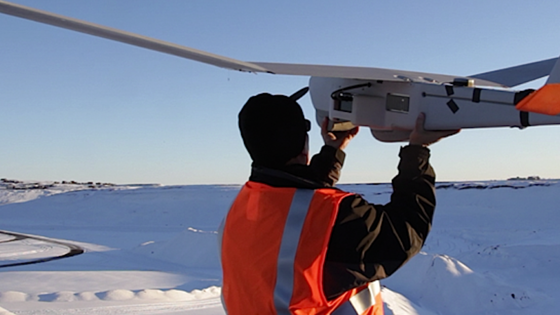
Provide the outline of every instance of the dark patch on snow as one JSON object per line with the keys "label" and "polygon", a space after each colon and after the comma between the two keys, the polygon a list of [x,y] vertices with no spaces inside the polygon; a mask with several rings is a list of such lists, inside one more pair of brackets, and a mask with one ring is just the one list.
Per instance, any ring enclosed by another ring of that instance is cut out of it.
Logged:
{"label": "dark patch on snow", "polygon": [[83,186],[92,189],[111,187],[116,185],[111,183],[91,182],[87,182],[65,181],[60,182],[56,181],[52,182],[35,182],[14,180],[3,178],[0,181],[0,189],[11,190],[43,190],[53,188],[59,185],[68,185]]}
{"label": "dark patch on snow", "polygon": [[544,187],[551,186],[557,183],[557,181],[547,180],[541,180],[537,182],[533,181],[528,181],[517,180],[513,181],[499,181],[477,182],[448,182],[436,184],[436,189],[446,189],[465,190],[474,189],[478,190],[493,189],[523,189],[531,187]]}

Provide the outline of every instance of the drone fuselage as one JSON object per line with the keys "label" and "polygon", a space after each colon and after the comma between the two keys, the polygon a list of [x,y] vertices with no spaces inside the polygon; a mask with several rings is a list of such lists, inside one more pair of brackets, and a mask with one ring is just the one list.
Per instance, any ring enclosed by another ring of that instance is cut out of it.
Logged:
{"label": "drone fuselage", "polygon": [[526,94],[518,91],[474,86],[472,81],[459,80],[447,83],[429,82],[415,82],[406,78],[401,81],[361,80],[334,78],[312,77],[309,84],[311,97],[319,125],[326,116],[333,122],[332,130],[342,130],[357,126],[365,126],[370,128],[374,136],[379,140],[389,142],[407,140],[409,133],[414,127],[417,116],[422,112],[426,114],[425,128],[429,130],[451,130],[465,128],[507,127],[517,127],[521,128],[533,125],[560,124],[560,116],[553,116],[521,112],[514,107]]}

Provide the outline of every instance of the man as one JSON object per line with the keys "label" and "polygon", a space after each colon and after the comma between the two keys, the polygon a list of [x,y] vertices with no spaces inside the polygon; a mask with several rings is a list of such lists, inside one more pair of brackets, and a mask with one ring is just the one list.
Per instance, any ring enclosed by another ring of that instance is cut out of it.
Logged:
{"label": "man", "polygon": [[378,281],[392,274],[421,249],[430,229],[435,205],[435,175],[428,161],[429,155],[428,145],[458,131],[427,131],[423,129],[424,116],[420,115],[415,128],[411,133],[409,145],[400,150],[399,174],[392,181],[394,191],[387,205],[372,205],[358,195],[333,188],[338,179],[345,155],[343,150],[357,133],[358,128],[345,132],[334,133],[327,130],[327,119],[322,124],[321,133],[325,143],[320,152],[309,161],[308,142],[309,121],[305,119],[299,104],[289,97],[264,93],[250,98],[239,114],[239,126],[244,143],[253,161],[250,179],[241,190],[226,217],[221,235],[222,244],[221,251],[223,274],[223,301],[227,314],[384,314]]}

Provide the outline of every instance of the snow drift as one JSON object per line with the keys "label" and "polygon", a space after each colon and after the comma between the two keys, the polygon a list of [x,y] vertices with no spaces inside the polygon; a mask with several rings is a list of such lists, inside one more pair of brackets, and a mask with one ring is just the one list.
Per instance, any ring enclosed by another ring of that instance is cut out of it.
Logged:
{"label": "snow drift", "polygon": [[[85,249],[84,254],[65,259],[23,266],[0,268],[0,314],[77,314],[224,314],[219,299],[221,281],[217,245],[217,228],[240,186],[93,185],[89,184],[22,183],[16,181],[10,185],[0,183],[0,230],[39,236],[46,239],[45,243],[19,239],[0,233],[0,263],[52,256],[65,251],[64,247],[49,245],[48,240],[68,242]],[[560,272],[556,266],[560,263],[560,233],[556,227],[560,217],[560,185],[554,180],[517,180],[505,181],[438,183],[438,204],[433,229],[421,253],[415,257],[393,276],[382,281],[387,314],[401,315],[406,314],[519,314],[556,313],[560,299]],[[386,203],[390,197],[391,187],[387,184],[370,185],[341,185],[345,189],[362,194],[372,203]]]}

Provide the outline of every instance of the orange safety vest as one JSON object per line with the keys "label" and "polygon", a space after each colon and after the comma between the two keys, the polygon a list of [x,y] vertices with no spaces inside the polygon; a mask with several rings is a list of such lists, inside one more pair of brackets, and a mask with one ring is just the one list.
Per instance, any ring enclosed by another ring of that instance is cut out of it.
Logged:
{"label": "orange safety vest", "polygon": [[324,315],[328,314],[339,315],[383,315],[383,310],[379,281],[345,292],[334,300],[328,301],[323,292],[323,270],[330,234],[337,215],[339,203],[348,193],[332,189],[316,189],[277,188],[254,182],[247,182],[238,195],[226,217],[221,234],[221,254],[223,274],[222,300],[227,313],[231,315],[244,314],[286,314],[305,315],[309,314]]}

